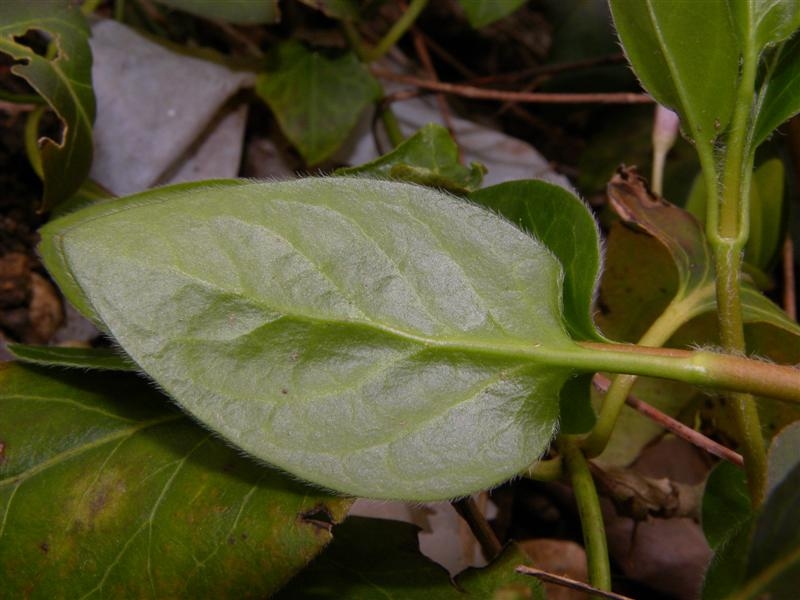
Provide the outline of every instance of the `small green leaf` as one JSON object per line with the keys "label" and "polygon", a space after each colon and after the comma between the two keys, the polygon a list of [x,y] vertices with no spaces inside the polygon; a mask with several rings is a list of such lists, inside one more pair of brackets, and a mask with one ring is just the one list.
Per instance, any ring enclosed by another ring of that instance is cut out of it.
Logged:
{"label": "small green leaf", "polygon": [[757,114],[753,137],[753,148],[768,138],[776,128],[793,116],[800,112],[800,34],[795,34],[793,38],[776,47],[767,59],[767,74],[759,92],[760,104]]}
{"label": "small green leaf", "polygon": [[19,344],[7,344],[7,349],[14,357],[23,362],[47,366],[69,367],[74,368],[120,371],[131,371],[136,370],[136,365],[119,351],[105,348],[85,348],[42,346]]}
{"label": "small green leaf", "polygon": [[600,275],[601,254],[598,227],[591,213],[581,200],[561,187],[542,181],[511,181],[483,189],[470,195],[470,199],[497,212],[541,240],[559,260],[564,270],[564,313],[567,325],[573,335],[580,339],[591,340],[604,339],[598,332],[593,319],[593,306]]}
{"label": "small green leaf", "polygon": [[[19,61],[10,71],[27,80],[57,114],[63,125],[61,142],[44,137],[41,148],[44,186],[43,209],[49,209],[71,196],[81,185],[88,175],[92,160],[92,125],[95,114],[95,101],[91,83],[92,56],[88,41],[89,29],[79,9],[59,0],[4,0],[0,5],[0,51]],[[31,48],[19,42],[18,38],[31,31],[40,32],[49,38],[56,54],[51,58],[39,55]]]}
{"label": "small green leaf", "polygon": [[750,0],[746,2],[741,2],[737,0],[728,0],[729,5],[738,36],[742,44],[752,44],[759,53],[769,45],[782,41],[791,36],[800,26],[800,5],[792,0]]}
{"label": "small green leaf", "polygon": [[525,4],[525,0],[458,0],[473,28],[480,28],[490,24],[509,15]]}
{"label": "small green leaf", "polygon": [[280,12],[277,0],[226,0],[222,1],[216,0],[209,1],[187,0],[156,0],[161,4],[190,13],[203,18],[220,20],[238,24],[258,24],[275,23],[280,20]]}
{"label": "small green leaf", "polygon": [[[391,600],[444,600],[470,598],[478,600],[507,597],[544,600],[543,589],[537,581],[514,572],[514,566],[531,562],[516,546],[510,546],[488,567],[481,569],[470,569],[459,575],[454,586],[446,570],[420,553],[417,536],[419,530],[415,525],[391,520],[351,517],[334,529],[334,540],[322,554],[278,595],[276,600],[291,600],[298,598],[365,600],[376,598]],[[506,596],[511,592],[519,592],[519,596]]]}
{"label": "small green leaf", "polygon": [[644,87],[660,103],[672,109],[680,115],[685,130],[697,143],[712,144],[720,132],[725,129],[732,115],[738,78],[740,50],[734,29],[727,0],[708,0],[682,3],[678,11],[673,0],[610,0],[613,18],[625,51]]}
{"label": "small green leaf", "polygon": [[572,370],[547,364],[549,353],[581,352],[566,333],[561,314],[561,266],[544,246],[503,219],[479,207],[428,188],[380,180],[323,178],[281,183],[169,187],[88,208],[51,223],[43,229],[42,257],[68,297],[94,314],[141,368],[200,421],[254,456],[328,488],[363,496],[425,500],[458,496],[495,485],[524,469],[543,452],[556,428],[560,388]]}
{"label": "small green leaf", "polygon": [[380,96],[380,86],[353,54],[348,53],[332,59],[310,50],[297,42],[292,41],[281,44],[271,55],[268,69],[257,78],[256,92],[270,106],[287,138],[295,145],[309,164],[316,164],[327,158],[346,140],[365,108]]}
{"label": "small green leaf", "polygon": [[745,251],[745,261],[764,271],[772,265],[782,243],[784,230],[783,224],[784,168],[781,159],[774,158],[763,162],[753,174],[750,197],[750,233]]}
{"label": "small green leaf", "polygon": [[0,367],[0,443],[0,577],[4,598],[55,598],[108,597],[151,598],[264,598],[279,588],[325,546],[331,537],[318,521],[341,521],[351,501],[318,492],[247,459],[174,409],[169,401],[136,375],[92,373],[25,367],[8,362]]}
{"label": "small green leaf", "polygon": [[437,124],[428,124],[387,154],[373,161],[356,167],[342,168],[336,171],[336,175],[360,175],[406,181],[447,190],[460,195],[476,190],[480,187],[485,170],[483,166],[473,162],[468,169],[460,164],[458,147],[447,129]]}
{"label": "small green leaf", "polygon": [[702,521],[703,531],[712,549],[717,549],[731,534],[735,530],[752,517],[752,507],[743,470],[731,463],[723,461],[711,471],[706,484],[702,505]]}

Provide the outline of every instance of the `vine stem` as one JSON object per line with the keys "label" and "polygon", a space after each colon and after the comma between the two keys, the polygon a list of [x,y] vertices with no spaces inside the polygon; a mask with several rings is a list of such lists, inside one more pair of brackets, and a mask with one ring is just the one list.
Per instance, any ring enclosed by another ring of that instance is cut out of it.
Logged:
{"label": "vine stem", "polygon": [[703,387],[765,396],[800,404],[800,371],[794,367],[769,363],[740,356],[704,351],[695,351],[650,347],[627,344],[616,344],[592,342],[579,342],[576,349],[561,351],[551,349],[540,355],[539,360],[550,364],[571,367],[581,371],[622,373],[671,379]]}
{"label": "vine stem", "polygon": [[428,0],[411,0],[408,7],[381,40],[370,50],[366,51],[365,56],[365,62],[371,62],[380,58],[390,50],[414,23],[422,11],[427,6]]}
{"label": "vine stem", "polygon": [[[746,31],[741,72],[725,155],[722,176],[722,186],[717,195],[709,195],[708,209],[714,220],[709,219],[707,234],[713,250],[716,273],[716,290],[720,336],[723,348],[729,352],[740,353],[745,351],[740,285],[743,249],[749,233],[749,198],[753,161],[751,146],[752,124],[751,124],[758,59],[750,31]],[[754,507],[761,505],[766,488],[767,456],[758,413],[752,396],[746,393],[730,395],[729,410],[738,430],[738,436],[744,458],[750,496]],[[751,12],[746,22],[752,27],[753,20]]]}
{"label": "vine stem", "polygon": [[559,449],[564,458],[564,462],[571,481],[579,512],[587,558],[587,564],[590,583],[599,590],[611,591],[611,579],[609,557],[602,513],[596,488],[586,459],[576,440],[570,436],[564,436],[558,440]]}
{"label": "vine stem", "polygon": [[[620,413],[633,386],[637,379],[636,375],[617,375],[613,380],[605,397],[596,424],[589,436],[584,440],[583,447],[588,456],[592,457],[600,455],[607,445]],[[644,346],[659,347],[666,343],[679,327],[693,317],[698,303],[694,294],[678,300],[673,300],[639,340],[638,344]]]}
{"label": "vine stem", "polygon": [[475,501],[471,496],[451,502],[452,506],[467,524],[480,546],[485,558],[490,561],[502,552],[502,544],[493,530]]}

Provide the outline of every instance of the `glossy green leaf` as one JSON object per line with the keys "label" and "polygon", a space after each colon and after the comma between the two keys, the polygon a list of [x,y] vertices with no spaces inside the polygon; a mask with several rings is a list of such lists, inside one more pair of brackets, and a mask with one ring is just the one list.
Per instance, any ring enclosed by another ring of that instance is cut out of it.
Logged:
{"label": "glossy green leaf", "polygon": [[711,144],[720,132],[725,129],[732,115],[738,78],[740,51],[727,0],[705,0],[697,2],[683,2],[677,11],[674,0],[610,0],[613,19],[627,56],[644,87],[660,103],[680,114],[684,130],[699,143]]}
{"label": "glossy green leaf", "polygon": [[0,368],[0,564],[3,598],[181,598],[264,598],[280,587],[325,546],[332,536],[321,522],[341,520],[351,501],[332,497],[248,460],[174,409],[169,401],[136,376],[42,369],[7,363]]}
{"label": "glossy green leaf", "polygon": [[[70,196],[78,189],[89,173],[93,155],[92,126],[95,114],[95,100],[91,85],[91,72],[92,56],[88,41],[89,29],[79,9],[64,1],[54,0],[4,0],[0,5],[0,51],[19,61],[10,71],[26,80],[47,102],[61,120],[63,127],[60,141],[43,137],[41,148],[44,185],[43,205],[47,210]],[[39,32],[50,38],[55,55],[51,58],[40,55],[18,40],[29,31]]]}
{"label": "glossy green leaf", "polygon": [[196,16],[209,19],[216,19],[238,24],[254,24],[275,23],[280,20],[280,12],[277,0],[226,0],[222,1],[174,0],[157,0],[158,3],[187,12]]}
{"label": "glossy green leaf", "polygon": [[[481,600],[495,598],[524,598],[534,600],[545,600],[542,589],[537,580],[514,573],[514,566],[531,562],[516,546],[510,546],[489,566],[483,569],[470,569],[460,575],[454,584],[445,569],[420,553],[417,540],[418,528],[412,524],[389,520],[352,517],[334,529],[334,541],[317,559],[279,594],[276,600],[292,600],[298,598],[369,600],[376,598],[391,600],[443,600],[473,598]],[[521,595],[501,595],[516,592]]]}
{"label": "glossy green leaf", "polygon": [[131,371],[136,369],[135,364],[119,351],[106,348],[61,347],[18,344],[10,343],[6,347],[14,357],[23,362],[49,366],[53,366],[100,370]]}
{"label": "glossy green leaf", "polygon": [[767,74],[759,92],[759,103],[753,137],[754,147],[767,139],[777,127],[796,114],[800,113],[800,34],[795,34],[793,38],[776,47],[767,59]]}
{"label": "glossy green leaf", "polygon": [[602,339],[593,321],[593,306],[600,275],[601,252],[597,225],[589,210],[579,198],[561,187],[542,181],[529,180],[508,182],[483,189],[470,195],[471,200],[497,212],[541,240],[558,258],[564,269],[564,313],[568,328],[578,339],[595,340]]}
{"label": "glossy green leaf", "polygon": [[800,578],[800,529],[797,522],[797,508],[800,504],[800,461],[793,468],[773,490],[764,504],[756,525],[748,557],[746,583],[743,590],[738,593],[739,598],[762,598],[767,597],[773,600],[791,600],[797,597],[798,585]]}
{"label": "glossy green leaf", "polygon": [[795,422],[782,429],[774,438],[770,446],[768,468],[768,493],[772,492],[786,477],[797,463],[800,456],[800,422]]}
{"label": "glossy green leaf", "polygon": [[466,15],[471,25],[475,28],[483,27],[492,23],[509,15],[525,4],[525,0],[458,0]]}
{"label": "glossy green leaf", "polygon": [[269,105],[287,138],[294,144],[309,164],[316,164],[328,157],[346,140],[365,108],[380,96],[380,86],[354,54],[347,53],[335,58],[329,58],[318,52],[310,50],[297,42],[292,41],[281,44],[271,55],[267,70],[257,78],[256,92]]}
{"label": "glossy green leaf", "polygon": [[784,235],[783,217],[784,175],[783,161],[775,158],[762,163],[753,174],[750,197],[750,233],[745,251],[745,260],[762,270],[766,270],[772,265],[782,243]]}
{"label": "glossy green leaf", "polygon": [[723,461],[711,471],[706,484],[702,504],[702,524],[704,533],[712,549],[715,549],[729,537],[731,533],[752,517],[752,507],[743,470],[735,465]]}
{"label": "glossy green leaf", "polygon": [[743,2],[736,0],[727,0],[739,38],[743,44],[751,43],[758,53],[768,45],[784,40],[792,35],[800,25],[800,4],[792,0],[750,0]]}
{"label": "glossy green leaf", "polygon": [[522,470],[543,452],[556,428],[559,390],[571,371],[547,364],[548,353],[580,352],[568,336],[560,313],[561,266],[544,246],[503,219],[483,209],[429,188],[379,180],[323,178],[280,183],[253,183],[230,186],[174,186],[91,207],[51,223],[42,230],[44,261],[74,304],[90,307],[133,360],[196,418],[250,454],[318,484],[355,495],[388,498],[435,499],[457,496],[495,485]]}
{"label": "glossy green leaf", "polygon": [[405,181],[447,190],[460,195],[476,190],[480,187],[486,168],[477,163],[472,163],[469,168],[460,164],[458,147],[447,129],[437,124],[428,124],[388,153],[371,162],[355,167],[337,169],[336,174],[374,177]]}

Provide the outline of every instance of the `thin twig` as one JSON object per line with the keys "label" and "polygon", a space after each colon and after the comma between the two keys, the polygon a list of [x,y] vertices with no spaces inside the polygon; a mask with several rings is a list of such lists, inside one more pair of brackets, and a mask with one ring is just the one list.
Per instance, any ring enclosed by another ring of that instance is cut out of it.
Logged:
{"label": "thin twig", "polygon": [[[438,81],[438,76],[429,52],[424,38],[415,26],[412,30],[413,41],[416,53],[430,80],[433,81]],[[445,95],[442,93],[436,93],[435,98],[444,123],[451,135],[455,140],[455,133],[450,112]],[[459,154],[461,153],[459,145]]]}
{"label": "thin twig", "polygon": [[523,565],[516,566],[515,571],[521,574],[529,575],[546,582],[595,595],[604,598],[611,600],[633,600],[632,598],[611,592],[600,590],[588,584],[566,577],[557,575],[531,567]]}
{"label": "thin twig", "polygon": [[547,93],[519,92],[481,88],[472,86],[433,81],[411,76],[404,75],[385,69],[374,67],[370,70],[378,78],[389,80],[416,86],[422,88],[461,96],[474,99],[481,99],[523,103],[539,103],[582,104],[593,103],[616,104],[650,104],[654,102],[650,95],[624,92],[618,93]]}
{"label": "thin twig", "polygon": [[502,550],[502,545],[500,541],[472,497],[467,497],[462,499],[453,501],[451,504],[458,513],[467,523],[476,539],[479,543],[486,559],[490,560],[499,555]]}
{"label": "thin twig", "polygon": [[546,75],[552,75],[564,72],[572,71],[613,64],[624,63],[626,59],[622,53],[615,54],[578,61],[536,66],[508,73],[490,75],[471,79],[467,83],[471,85],[482,85],[488,83],[511,82],[530,77],[538,77]]}
{"label": "thin twig", "polygon": [[794,245],[791,237],[787,235],[783,245],[782,259],[783,273],[783,300],[784,310],[791,319],[795,321],[797,320],[796,296],[794,262]]}
{"label": "thin twig", "polygon": [[[726,460],[738,466],[743,468],[743,456],[707,437],[632,395],[627,395],[626,404],[679,437],[708,452],[718,457]],[[602,392],[607,392],[611,380],[600,374],[596,374],[593,379],[594,386]]]}

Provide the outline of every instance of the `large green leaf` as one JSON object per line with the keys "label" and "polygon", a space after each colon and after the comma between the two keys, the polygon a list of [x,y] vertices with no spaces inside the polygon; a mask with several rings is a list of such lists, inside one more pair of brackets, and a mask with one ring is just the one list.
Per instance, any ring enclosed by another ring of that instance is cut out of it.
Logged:
{"label": "large green leaf", "polygon": [[511,181],[483,189],[470,195],[470,199],[497,212],[541,240],[558,258],[564,269],[564,312],[567,325],[573,335],[581,339],[592,340],[602,339],[595,326],[593,318],[593,306],[600,275],[600,245],[597,224],[581,200],[561,187],[542,181]]}
{"label": "large green leaf", "polygon": [[332,59],[308,49],[298,42],[291,41],[282,44],[272,53],[268,69],[257,78],[256,93],[265,100],[275,115],[285,135],[298,149],[309,164],[316,164],[328,157],[344,142],[366,107],[380,96],[380,86],[351,52]]}
{"label": "large green leaf", "polygon": [[277,0],[231,0],[217,1],[179,0],[156,0],[161,4],[185,11],[200,17],[211,19],[217,19],[239,24],[251,24],[274,23],[280,20],[280,12]]}
{"label": "large green leaf", "polygon": [[370,162],[356,167],[342,168],[336,171],[337,175],[360,175],[412,182],[448,190],[455,193],[463,194],[479,188],[486,170],[481,164],[473,163],[468,168],[460,164],[458,147],[447,129],[434,123],[425,126],[390,152]]}
{"label": "large green leaf", "polygon": [[768,67],[767,76],[762,84],[759,94],[760,105],[757,113],[753,136],[755,145],[761,144],[779,125],[800,112],[800,34],[795,34],[793,38],[775,48],[767,60]]}
{"label": "large green leaf", "polygon": [[[61,120],[63,127],[60,141],[44,137],[41,149],[44,185],[43,207],[48,209],[67,198],[79,188],[88,175],[93,155],[92,126],[95,114],[95,101],[91,83],[92,56],[88,41],[89,29],[79,9],[59,0],[4,0],[0,5],[0,51],[21,62],[12,67],[13,73],[27,80],[48,103]],[[51,39],[55,53],[51,58],[38,54],[31,48],[17,40],[30,31],[40,32]]]}
{"label": "large green leaf", "polygon": [[333,544],[279,594],[278,599],[289,600],[301,598],[364,600],[379,598],[390,600],[440,600],[510,598],[545,600],[542,586],[534,579],[514,572],[514,567],[531,561],[516,545],[509,546],[488,568],[470,569],[459,575],[454,585],[446,570],[420,553],[417,540],[418,528],[411,524],[388,520],[351,517],[335,528]]}
{"label": "large green leaf", "polygon": [[525,0],[458,0],[464,11],[470,23],[473,27],[478,28],[488,25],[498,20],[507,16],[525,4]]}
{"label": "large green leaf", "polygon": [[660,103],[676,111],[681,117],[685,131],[698,143],[710,144],[727,125],[732,114],[738,77],[740,51],[727,0],[707,0],[680,3],[680,11],[673,0],[610,0],[613,18],[625,51],[644,87]]}
{"label": "large green leaf", "polygon": [[323,521],[340,521],[349,505],[349,500],[331,497],[248,460],[184,416],[150,386],[134,375],[69,372],[7,364],[0,366],[0,516],[0,578],[3,598],[180,598],[262,598],[275,591],[307,563],[332,538]]}
{"label": "large green leaf", "polygon": [[267,184],[174,186],[91,207],[50,223],[42,231],[44,260],[68,297],[96,314],[133,360],[195,417],[249,453],[320,485],[357,495],[387,498],[433,499],[457,496],[500,483],[542,454],[556,428],[560,388],[571,370],[548,365],[547,356],[580,351],[568,336],[561,318],[560,294],[561,266],[544,246],[503,219],[479,207],[428,188],[378,180],[331,178]]}

